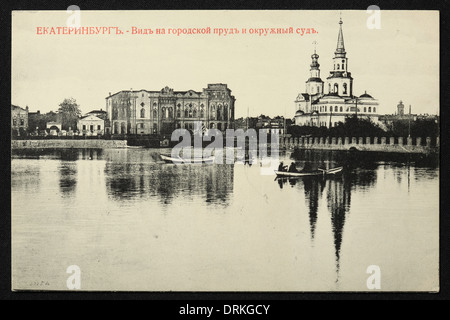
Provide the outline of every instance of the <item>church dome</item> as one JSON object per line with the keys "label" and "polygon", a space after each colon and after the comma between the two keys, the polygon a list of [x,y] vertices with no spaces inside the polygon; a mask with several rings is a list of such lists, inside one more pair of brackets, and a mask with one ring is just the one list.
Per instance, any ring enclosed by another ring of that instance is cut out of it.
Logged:
{"label": "church dome", "polygon": [[374,99],[371,95],[367,94],[367,92],[364,93],[364,94],[359,97],[362,98]]}
{"label": "church dome", "polygon": [[304,115],[304,112],[300,110],[298,110],[295,115],[298,116]]}

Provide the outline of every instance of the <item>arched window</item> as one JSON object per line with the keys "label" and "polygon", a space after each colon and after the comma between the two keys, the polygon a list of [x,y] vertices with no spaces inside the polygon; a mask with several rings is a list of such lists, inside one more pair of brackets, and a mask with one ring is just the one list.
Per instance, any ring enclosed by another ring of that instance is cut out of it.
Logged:
{"label": "arched window", "polygon": [[364,108],[364,112],[367,112],[367,108],[365,106]]}
{"label": "arched window", "polygon": [[189,114],[189,111],[187,106],[185,106],[185,110],[184,115],[185,118],[188,118]]}
{"label": "arched window", "polygon": [[193,112],[192,105],[190,105],[189,110],[189,118],[192,118],[193,116]]}
{"label": "arched window", "polygon": [[172,119],[173,117],[173,108],[171,107],[169,108],[168,109],[168,118]]}
{"label": "arched window", "polygon": [[331,93],[331,83],[329,83],[328,93]]}
{"label": "arched window", "polygon": [[343,107],[341,106],[340,108],[340,112],[343,112]]}
{"label": "arched window", "polygon": [[143,107],[140,111],[140,116],[141,118],[145,118],[145,110]]}
{"label": "arched window", "polygon": [[369,107],[368,110],[369,114],[372,110],[371,109],[373,108]]}
{"label": "arched window", "polygon": [[162,113],[162,119],[165,119],[166,117],[166,108],[164,107],[161,109]]}
{"label": "arched window", "polygon": [[344,65],[343,63],[342,66],[342,70],[345,70]]}
{"label": "arched window", "polygon": [[228,119],[228,107],[226,103],[224,106],[223,114],[224,116],[224,120],[227,121]]}
{"label": "arched window", "polygon": [[156,119],[158,118],[158,113],[156,109],[154,109],[153,112],[153,118]]}
{"label": "arched window", "polygon": [[337,70],[341,69],[340,68],[340,66],[341,65],[337,64]]}
{"label": "arched window", "polygon": [[344,83],[343,86],[343,91],[344,89],[343,94],[347,94],[347,83]]}
{"label": "arched window", "polygon": [[200,117],[203,118],[205,117],[205,114],[204,107],[202,104],[200,112]]}
{"label": "arched window", "polygon": [[338,94],[338,85],[336,82],[334,85],[334,93]]}
{"label": "arched window", "polygon": [[335,112],[338,112],[338,106],[335,106]]}
{"label": "arched window", "polygon": [[193,117],[196,118],[197,118],[197,110],[198,109],[194,108],[193,113]]}
{"label": "arched window", "polygon": [[215,105],[212,105],[211,108],[211,119],[215,119],[216,113]]}
{"label": "arched window", "polygon": [[376,107],[374,107],[373,110],[374,113],[376,113]]}
{"label": "arched window", "polygon": [[325,112],[327,112],[327,106],[323,107],[325,108]]}
{"label": "arched window", "polygon": [[117,120],[118,118],[118,109],[115,105],[113,108],[112,120]]}
{"label": "arched window", "polygon": [[220,105],[218,105],[217,110],[217,118],[218,120],[222,120],[222,106]]}

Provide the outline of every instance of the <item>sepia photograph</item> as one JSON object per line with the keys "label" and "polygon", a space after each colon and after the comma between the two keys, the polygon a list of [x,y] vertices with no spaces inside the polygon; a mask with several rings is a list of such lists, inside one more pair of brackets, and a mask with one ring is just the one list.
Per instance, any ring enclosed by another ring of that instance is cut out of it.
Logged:
{"label": "sepia photograph", "polygon": [[92,11],[71,4],[65,11],[11,11],[11,291],[164,292],[440,292],[440,229],[439,209],[440,159],[440,11],[384,10],[375,5],[363,10],[140,10]]}

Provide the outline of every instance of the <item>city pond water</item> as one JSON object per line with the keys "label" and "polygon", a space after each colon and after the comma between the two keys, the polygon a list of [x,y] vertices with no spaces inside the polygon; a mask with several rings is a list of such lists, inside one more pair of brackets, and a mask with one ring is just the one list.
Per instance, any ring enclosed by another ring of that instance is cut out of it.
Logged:
{"label": "city pond water", "polygon": [[79,266],[81,290],[148,291],[368,291],[369,266],[379,266],[382,291],[436,291],[439,285],[439,164],[435,157],[314,151],[281,152],[279,160],[287,164],[294,162],[300,170],[306,163],[329,168],[344,166],[344,171],[336,176],[276,179],[273,169],[279,163],[274,158],[271,168],[266,163],[181,165],[167,164],[161,161],[159,155],[168,149],[137,149],[13,151],[11,167],[12,217],[12,268],[13,290],[67,290],[68,266]]}

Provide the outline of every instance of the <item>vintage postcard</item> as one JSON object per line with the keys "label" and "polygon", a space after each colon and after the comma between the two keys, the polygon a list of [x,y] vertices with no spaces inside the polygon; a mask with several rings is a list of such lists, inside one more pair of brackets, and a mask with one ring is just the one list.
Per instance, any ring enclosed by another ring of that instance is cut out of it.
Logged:
{"label": "vintage postcard", "polygon": [[91,11],[73,5],[62,11],[12,11],[11,140],[12,291],[270,292],[439,292],[439,154],[440,146],[439,11],[388,11],[373,5],[365,10],[275,10]]}

